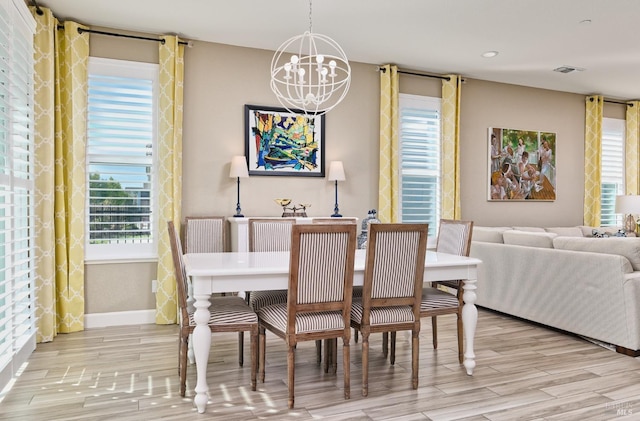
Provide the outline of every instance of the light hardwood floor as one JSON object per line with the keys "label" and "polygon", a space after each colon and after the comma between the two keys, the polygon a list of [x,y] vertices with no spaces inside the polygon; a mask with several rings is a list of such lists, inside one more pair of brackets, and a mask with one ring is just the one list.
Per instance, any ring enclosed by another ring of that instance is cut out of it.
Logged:
{"label": "light hardwood floor", "polygon": [[382,358],[380,334],[373,337],[371,342],[369,396],[361,397],[360,343],[351,345],[351,400],[343,400],[341,364],[336,375],[326,374],[316,364],[314,342],[299,345],[296,357],[296,409],[287,410],[286,351],[282,340],[268,335],[266,381],[254,392],[250,391],[248,357],[244,368],[237,367],[237,334],[218,334],[213,336],[208,375],[211,399],[206,414],[198,414],[192,403],[196,367],[189,367],[186,399],[178,395],[178,327],[150,325],[93,329],[78,333],[58,335],[54,342],[39,345],[12,388],[0,394],[0,420],[152,420],[222,419],[226,421],[255,419],[400,420],[629,420],[640,419],[640,359],[621,355],[576,337],[480,309],[476,341],[477,368],[471,378],[457,362],[455,317],[439,317],[439,350],[432,350],[430,322],[425,319],[422,324],[419,389],[412,391],[410,377],[411,363],[410,346],[405,336],[398,334],[397,363],[392,367]]}

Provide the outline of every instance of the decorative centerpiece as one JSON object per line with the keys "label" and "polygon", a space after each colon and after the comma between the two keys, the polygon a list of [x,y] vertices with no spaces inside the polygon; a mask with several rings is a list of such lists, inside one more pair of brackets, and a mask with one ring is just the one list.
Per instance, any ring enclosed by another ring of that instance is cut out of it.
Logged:
{"label": "decorative centerpiece", "polygon": [[310,207],[310,204],[300,204],[289,207],[287,206],[291,204],[292,199],[274,199],[275,202],[280,205],[283,209],[282,217],[307,217],[306,208]]}
{"label": "decorative centerpiece", "polygon": [[357,240],[357,245],[359,249],[366,249],[367,245],[368,235],[368,228],[371,223],[377,223],[381,222],[376,218],[377,213],[378,212],[374,209],[368,211],[368,216],[362,222],[361,228],[361,232]]}

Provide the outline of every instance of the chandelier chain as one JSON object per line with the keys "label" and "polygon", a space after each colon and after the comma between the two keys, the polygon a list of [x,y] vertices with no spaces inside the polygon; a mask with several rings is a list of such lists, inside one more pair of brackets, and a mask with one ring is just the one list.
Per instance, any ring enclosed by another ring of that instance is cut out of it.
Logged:
{"label": "chandelier chain", "polygon": [[309,32],[312,33],[312,0],[309,0]]}

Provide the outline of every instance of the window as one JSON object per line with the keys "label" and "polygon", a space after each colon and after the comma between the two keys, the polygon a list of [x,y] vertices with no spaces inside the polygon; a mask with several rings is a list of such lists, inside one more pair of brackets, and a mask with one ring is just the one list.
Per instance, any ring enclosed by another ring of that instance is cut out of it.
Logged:
{"label": "window", "polygon": [[434,239],[440,218],[441,176],[441,161],[440,98],[428,97],[404,94],[400,94],[399,106],[400,130],[400,146],[401,197],[400,202],[402,223],[429,223],[429,236]]}
{"label": "window", "polygon": [[625,194],[624,145],[625,120],[621,119],[603,118],[601,150],[601,226],[622,226],[624,215],[615,213],[615,201],[617,195]]}
{"label": "window", "polygon": [[87,134],[87,259],[104,259],[129,257],[150,258],[156,255],[157,224],[155,218],[155,198],[156,102],[158,65],[90,57],[89,64]]}
{"label": "window", "polygon": [[33,221],[34,186],[33,95],[33,53],[32,42],[35,24],[23,1],[0,1],[0,390],[12,379],[35,348],[35,307]]}

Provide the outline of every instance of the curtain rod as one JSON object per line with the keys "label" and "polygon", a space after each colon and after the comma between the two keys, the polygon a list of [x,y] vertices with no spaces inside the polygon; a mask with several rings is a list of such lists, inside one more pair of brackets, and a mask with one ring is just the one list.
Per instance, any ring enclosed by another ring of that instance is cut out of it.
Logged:
{"label": "curtain rod", "polygon": [[32,0],[32,3],[36,10],[36,13],[40,16],[42,16],[44,13],[40,7],[37,3],[36,0]]}
{"label": "curtain rod", "polygon": [[[139,36],[118,33],[103,31],[95,30],[91,29],[77,28],[78,33],[81,34],[84,32],[103,35],[135,39],[153,41],[160,42],[161,44],[165,44],[165,40],[161,38],[155,38]],[[192,41],[179,41],[179,44],[186,45],[191,48],[193,45]],[[64,29],[64,26],[60,25],[59,24],[58,29]]]}
{"label": "curtain rod", "polygon": [[[603,102],[618,104],[625,105],[632,107],[634,106],[634,104],[630,102],[620,101],[608,99],[603,99]],[[589,99],[590,103],[594,101],[594,97],[590,95]]]}
{"label": "curtain rod", "polygon": [[[397,72],[403,74],[418,76],[425,77],[433,78],[450,81],[450,77],[446,76],[432,74],[420,73],[415,72],[411,71],[398,69]],[[386,68],[378,66],[378,71],[380,71],[384,73],[386,72]]]}

